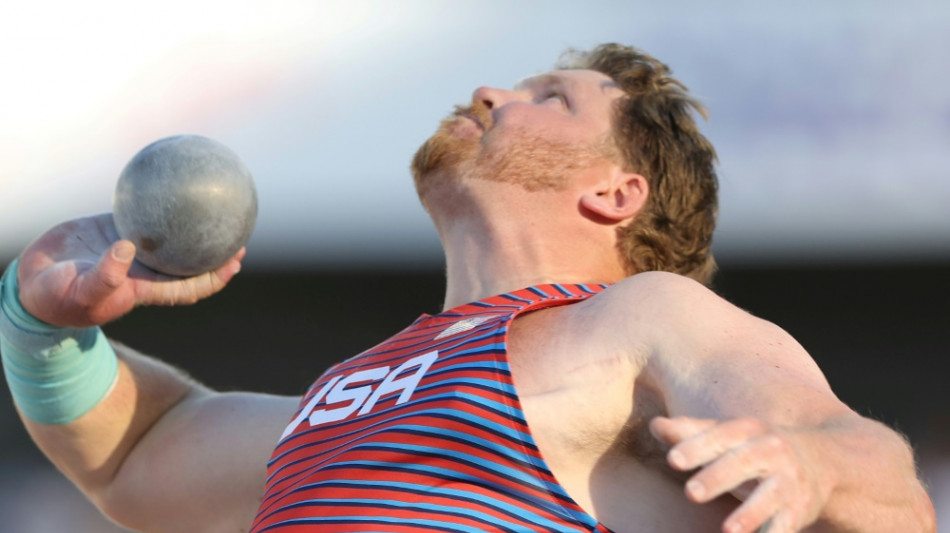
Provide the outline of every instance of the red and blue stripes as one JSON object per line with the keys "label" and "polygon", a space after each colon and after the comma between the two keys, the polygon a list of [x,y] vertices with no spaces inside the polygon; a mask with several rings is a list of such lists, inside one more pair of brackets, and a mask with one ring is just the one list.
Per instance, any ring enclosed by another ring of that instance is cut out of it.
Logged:
{"label": "red and blue stripes", "polygon": [[[432,531],[465,533],[545,531],[606,533],[607,529],[581,509],[556,481],[540,455],[524,419],[507,363],[506,338],[510,322],[520,312],[582,300],[604,289],[602,285],[542,285],[493,297],[431,316],[423,315],[405,330],[376,347],[331,368],[311,387],[291,425],[269,462],[266,492],[251,532],[405,532]],[[343,419],[311,426],[308,411],[339,409],[350,413]]]}

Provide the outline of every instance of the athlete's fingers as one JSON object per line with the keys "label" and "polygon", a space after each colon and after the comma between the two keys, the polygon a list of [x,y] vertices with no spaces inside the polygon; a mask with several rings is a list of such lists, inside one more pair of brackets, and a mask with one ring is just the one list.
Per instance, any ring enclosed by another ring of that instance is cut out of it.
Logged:
{"label": "athlete's fingers", "polygon": [[243,247],[237,254],[224,264],[214,270],[192,278],[187,281],[187,286],[188,296],[196,301],[203,298],[210,296],[220,291],[241,269],[241,260],[247,251]]}
{"label": "athlete's fingers", "polygon": [[668,455],[671,466],[684,471],[693,469],[711,462],[730,450],[767,433],[771,428],[760,420],[748,418],[725,421],[692,436],[682,440],[671,449]]}
{"label": "athlete's fingers", "polygon": [[240,261],[246,253],[243,247],[238,253],[223,265],[212,271],[188,278],[177,278],[159,274],[155,282],[151,286],[141,303],[156,305],[189,305],[218,292],[240,271],[241,267]]}
{"label": "athlete's fingers", "polygon": [[671,418],[659,416],[652,419],[649,424],[649,429],[652,435],[662,442],[670,446],[674,446],[684,440],[708,430],[717,424],[716,420],[704,419],[700,419],[689,417],[681,417]]}
{"label": "athlete's fingers", "polygon": [[667,459],[673,468],[683,471],[699,469],[686,484],[685,490],[688,498],[697,503],[705,503],[730,492],[744,502],[722,524],[725,533],[793,533],[814,520],[816,496],[808,466],[798,454],[797,434],[752,418],[729,420],[722,422],[684,417],[670,418],[658,417],[650,421],[650,430],[657,439],[671,446]]}
{"label": "athlete's fingers", "polygon": [[[780,441],[779,437],[769,436],[733,448],[705,466],[686,483],[686,491],[689,498],[698,503],[705,503],[737,488],[748,481],[765,479],[777,468],[784,467],[785,459],[779,456]],[[779,440],[779,444],[772,443]]]}
{"label": "athlete's fingers", "polygon": [[202,297],[216,293],[229,283],[234,276],[240,272],[241,268],[241,260],[236,258],[231,260],[220,268],[208,273],[208,278],[202,292]]}
{"label": "athlete's fingers", "polygon": [[107,288],[114,289],[118,287],[127,279],[130,268],[134,260],[136,249],[135,244],[128,240],[119,240],[110,246],[108,253],[104,254],[97,265],[98,275],[102,282]]}
{"label": "athlete's fingers", "polygon": [[781,504],[779,500],[777,480],[771,478],[763,481],[747,500],[733,511],[726,519],[723,524],[723,530],[729,533],[793,533],[793,531],[787,528],[789,515],[781,512]]}
{"label": "athlete's fingers", "polygon": [[213,271],[209,272],[209,278],[202,297],[216,293],[224,287],[241,270],[242,266],[241,262],[246,255],[246,248],[242,247],[231,259],[221,266]]}

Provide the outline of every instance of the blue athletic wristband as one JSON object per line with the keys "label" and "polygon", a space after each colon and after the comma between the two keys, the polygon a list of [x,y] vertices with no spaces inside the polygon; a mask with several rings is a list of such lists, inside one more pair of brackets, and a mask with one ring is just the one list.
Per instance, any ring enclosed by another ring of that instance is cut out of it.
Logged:
{"label": "blue athletic wristband", "polygon": [[75,420],[90,410],[101,401],[112,388],[118,373],[118,362],[114,351],[99,328],[63,328],[44,323],[31,315],[20,305],[17,275],[17,261],[13,261],[0,281],[0,355],[12,397],[20,410],[28,419],[45,424],[64,424]]}

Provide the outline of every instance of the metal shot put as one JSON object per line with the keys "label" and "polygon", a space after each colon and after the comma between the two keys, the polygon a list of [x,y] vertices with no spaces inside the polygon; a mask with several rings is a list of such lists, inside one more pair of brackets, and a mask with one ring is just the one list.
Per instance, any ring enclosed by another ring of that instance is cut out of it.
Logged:
{"label": "metal shot put", "polygon": [[131,159],[122,172],[116,186],[113,203],[114,222],[120,236],[133,242],[137,248],[136,259],[154,270],[176,276],[187,277],[213,270],[235,255],[246,243],[253,231],[257,215],[257,196],[251,172],[231,149],[213,139],[196,135],[181,135],[162,139],[146,146]]}
{"label": "metal shot put", "polygon": [[[339,533],[343,532],[560,533],[835,533],[935,533],[934,509],[917,474],[913,449],[898,433],[843,404],[805,348],[778,326],[740,309],[710,289],[716,268],[711,245],[718,209],[717,154],[696,120],[706,112],[665,64],[635,47],[606,44],[564,55],[554,70],[523,79],[509,88],[477,87],[417,150],[410,167],[418,198],[435,225],[446,260],[446,292],[441,311],[426,309],[408,326],[380,344],[313,373],[314,383],[299,397],[211,390],[165,362],[108,340],[100,327],[143,305],[187,305],[222,290],[240,270],[241,251],[228,258],[249,231],[252,195],[231,156],[204,162],[221,151],[193,141],[159,142],[135,157],[117,187],[116,228],[108,215],[63,222],[29,245],[1,279],[0,348],[7,380],[25,427],[45,455],[111,519],[135,531],[162,533]],[[208,238],[178,217],[229,226],[220,255],[196,252]],[[152,268],[202,275],[170,279],[133,263],[132,247],[119,233],[138,240],[141,251],[164,253]],[[241,201],[211,194],[220,175],[237,178]],[[170,191],[190,190],[191,182],[201,183],[197,208]],[[204,211],[217,204],[227,213],[220,220]],[[316,338],[307,340],[314,353],[329,349]]]}

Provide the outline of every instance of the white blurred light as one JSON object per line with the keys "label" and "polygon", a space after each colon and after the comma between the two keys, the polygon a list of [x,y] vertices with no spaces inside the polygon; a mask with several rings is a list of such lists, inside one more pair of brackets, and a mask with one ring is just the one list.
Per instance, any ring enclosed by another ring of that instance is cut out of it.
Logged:
{"label": "white blurred light", "polygon": [[807,1],[763,3],[734,0],[713,5],[695,0],[640,7],[621,1],[600,2],[597,9],[537,2],[335,1],[222,2],[194,0],[145,4],[95,0],[87,2],[7,2],[0,9],[0,228],[0,261],[11,256],[46,227],[63,219],[110,209],[111,190],[124,163],[141,147],[158,138],[179,133],[201,133],[225,142],[247,161],[258,181],[262,208],[249,262],[270,256],[274,261],[369,260],[387,263],[437,261],[439,246],[409,184],[407,165],[412,152],[454,103],[463,102],[479,84],[508,86],[522,77],[548,68],[563,48],[615,40],[640,46],[665,60],[711,109],[712,121],[704,127],[721,152],[722,212],[717,246],[721,259],[815,259],[853,254],[874,259],[907,252],[914,257],[950,255],[950,92],[950,67],[943,51],[949,48],[950,4],[925,0],[896,8],[884,3]]}

